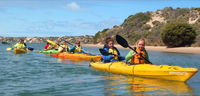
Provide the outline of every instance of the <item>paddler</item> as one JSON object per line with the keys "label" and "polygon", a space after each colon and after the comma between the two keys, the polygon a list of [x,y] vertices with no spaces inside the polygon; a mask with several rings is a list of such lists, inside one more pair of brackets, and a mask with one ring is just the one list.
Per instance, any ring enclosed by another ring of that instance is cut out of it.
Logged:
{"label": "paddler", "polygon": [[61,42],[58,49],[58,53],[65,52],[69,52],[70,47],[66,44],[68,42],[64,41],[61,41]]}
{"label": "paddler", "polygon": [[17,49],[26,49],[26,44],[25,44],[23,39],[20,39],[18,43],[16,43],[13,47],[12,45],[12,49],[16,48]]}
{"label": "paddler", "polygon": [[[143,39],[138,40],[135,44],[136,48],[135,46],[134,48],[136,52],[135,53],[132,49],[126,56],[126,58],[125,58],[128,63],[133,64],[142,64],[147,63],[149,62],[145,60],[146,59],[149,60],[148,54],[146,50],[145,49],[145,40]],[[143,57],[146,58],[144,59],[143,60]]]}
{"label": "paddler", "polygon": [[44,50],[50,50],[51,49],[51,45],[48,41],[44,47]]}
{"label": "paddler", "polygon": [[120,52],[118,50],[114,45],[114,40],[112,38],[108,37],[107,39],[106,37],[106,43],[103,48],[104,52],[108,53],[108,55],[102,54],[102,59],[104,63],[112,62],[116,62],[119,61],[124,60],[124,57],[120,56]]}
{"label": "paddler", "polygon": [[83,50],[79,40],[78,39],[75,43],[75,44],[69,51],[69,52],[76,53],[87,53],[84,51]]}

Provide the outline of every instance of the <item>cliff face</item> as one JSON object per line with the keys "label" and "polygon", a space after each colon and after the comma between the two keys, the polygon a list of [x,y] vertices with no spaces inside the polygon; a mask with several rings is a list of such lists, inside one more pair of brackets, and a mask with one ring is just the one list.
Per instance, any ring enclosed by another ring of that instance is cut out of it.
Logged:
{"label": "cliff face", "polygon": [[180,8],[174,9],[170,7],[167,7],[162,10],[158,10],[154,12],[137,13],[137,14],[129,16],[122,24],[118,26],[114,26],[111,28],[100,31],[95,35],[94,40],[95,43],[104,43],[101,41],[104,41],[106,37],[113,37],[117,34],[121,35],[127,39],[131,44],[135,44],[133,43],[140,38],[145,38],[147,42],[147,45],[155,45],[153,46],[160,45],[164,45],[162,41],[160,36],[160,32],[163,26],[168,23],[175,22],[183,22],[191,24],[196,30],[196,31],[198,35],[196,39],[197,42],[194,44],[192,45],[199,46],[200,46],[200,22],[200,8],[190,8],[192,9],[186,8]]}
{"label": "cliff face", "polygon": [[26,41],[24,42],[35,43],[43,43],[47,41],[45,40],[60,41],[65,41],[63,40],[73,43],[77,40],[79,40],[84,44],[89,44],[94,42],[93,39],[94,36],[64,36],[62,37],[0,37],[0,41],[3,42],[16,42],[20,40],[20,39],[24,39]]}

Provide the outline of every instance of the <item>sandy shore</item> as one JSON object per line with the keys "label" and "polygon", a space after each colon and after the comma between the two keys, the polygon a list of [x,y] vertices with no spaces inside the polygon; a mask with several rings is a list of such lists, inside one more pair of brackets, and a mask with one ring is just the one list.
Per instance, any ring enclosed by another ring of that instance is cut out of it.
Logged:
{"label": "sandy shore", "polygon": [[[185,53],[196,54],[200,54],[200,47],[183,47],[171,48],[167,48],[164,46],[146,46],[146,50],[149,51],[155,51],[164,52],[179,53]],[[100,44],[85,44],[82,46],[86,46],[95,47],[101,48],[104,46]],[[118,48],[123,48],[123,47],[119,45],[114,45]],[[127,49],[128,51],[128,48]]]}

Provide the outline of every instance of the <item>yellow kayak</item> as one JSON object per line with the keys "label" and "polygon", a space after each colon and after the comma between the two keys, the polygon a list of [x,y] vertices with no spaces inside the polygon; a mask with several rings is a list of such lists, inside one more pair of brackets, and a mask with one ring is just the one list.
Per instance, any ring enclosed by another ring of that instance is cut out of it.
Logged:
{"label": "yellow kayak", "polygon": [[85,61],[90,61],[91,60],[96,61],[100,61],[102,57],[103,56],[97,55],[92,55],[80,53],[72,53],[62,52],[64,53],[51,54],[51,56],[61,58],[59,59],[68,60]]}
{"label": "yellow kayak", "polygon": [[90,62],[90,66],[96,69],[105,71],[115,73],[122,74],[133,75],[142,77],[153,78],[169,80],[179,81],[183,81],[184,82],[190,79],[198,70],[197,68],[185,68],[177,66],[159,65],[143,64],[133,65],[129,65],[123,62],[113,62],[109,63],[95,62]]}
{"label": "yellow kayak", "polygon": [[27,49],[14,49],[14,54],[23,54],[27,53]]}

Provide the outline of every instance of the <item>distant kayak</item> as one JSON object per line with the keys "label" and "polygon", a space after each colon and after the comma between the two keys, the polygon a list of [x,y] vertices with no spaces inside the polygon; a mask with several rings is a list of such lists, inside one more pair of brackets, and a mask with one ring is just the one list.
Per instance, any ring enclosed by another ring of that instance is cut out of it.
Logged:
{"label": "distant kayak", "polygon": [[85,61],[90,61],[91,60],[96,61],[100,61],[102,57],[103,56],[97,55],[92,55],[80,53],[73,53],[75,54],[71,53],[63,52],[65,53],[51,54],[52,57],[56,57],[60,58],[64,60],[70,60]]}
{"label": "distant kayak", "polygon": [[27,49],[15,49],[13,50],[14,54],[23,54],[27,53]]}
{"label": "distant kayak", "polygon": [[42,51],[38,51],[38,53],[43,53],[47,54],[58,53],[58,50],[40,50]]}
{"label": "distant kayak", "polygon": [[185,68],[177,66],[160,65],[144,64],[133,65],[129,65],[123,62],[113,62],[109,63],[95,62],[90,62],[90,66],[96,69],[109,72],[121,74],[132,75],[143,77],[152,78],[163,79],[168,80],[181,81],[185,82],[191,78],[198,70],[197,68]]}

